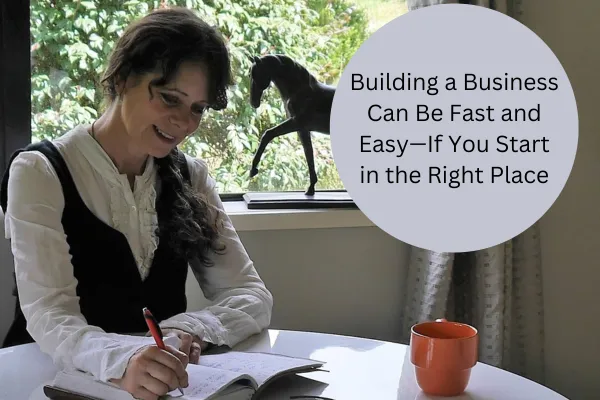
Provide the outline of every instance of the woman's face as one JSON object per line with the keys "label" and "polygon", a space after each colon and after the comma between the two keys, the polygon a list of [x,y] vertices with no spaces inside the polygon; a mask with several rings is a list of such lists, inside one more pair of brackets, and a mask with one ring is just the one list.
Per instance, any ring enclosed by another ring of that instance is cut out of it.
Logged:
{"label": "woman's face", "polygon": [[164,157],[187,137],[195,132],[197,128],[208,103],[207,77],[201,65],[197,64],[186,63],[181,65],[171,82],[162,87],[158,86],[152,86],[149,91],[148,86],[151,81],[161,75],[159,73],[149,74],[140,78],[133,84],[129,84],[122,98],[121,111],[121,116],[131,144],[142,153],[159,158]]}

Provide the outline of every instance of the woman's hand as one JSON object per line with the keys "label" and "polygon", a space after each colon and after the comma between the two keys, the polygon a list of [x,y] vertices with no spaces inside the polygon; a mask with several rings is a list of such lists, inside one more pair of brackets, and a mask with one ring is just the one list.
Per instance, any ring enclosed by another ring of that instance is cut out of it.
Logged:
{"label": "woman's hand", "polygon": [[201,353],[208,345],[207,343],[202,341],[198,336],[190,334],[184,331],[178,329],[168,328],[162,329],[163,335],[167,335],[169,333],[174,333],[181,341],[180,349],[179,350],[187,355],[190,363],[194,364],[198,364]]}
{"label": "woman's hand", "polygon": [[184,388],[188,386],[188,375],[185,368],[188,362],[188,356],[182,352],[170,346],[166,345],[167,351],[160,349],[155,345],[145,347],[132,356],[129,362],[122,379],[112,381],[128,392],[136,399],[149,400],[157,400],[162,396],[179,387]]}

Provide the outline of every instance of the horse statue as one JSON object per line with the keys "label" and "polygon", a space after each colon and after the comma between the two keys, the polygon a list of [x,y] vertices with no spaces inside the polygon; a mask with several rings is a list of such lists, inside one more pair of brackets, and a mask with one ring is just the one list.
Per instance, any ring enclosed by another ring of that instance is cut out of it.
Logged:
{"label": "horse statue", "polygon": [[286,55],[274,54],[259,57],[255,56],[251,57],[253,63],[251,69],[251,83],[250,104],[255,109],[259,107],[263,92],[269,87],[272,82],[279,92],[284,103],[287,119],[275,126],[265,130],[260,140],[259,146],[253,159],[250,174],[251,178],[258,174],[258,165],[267,145],[274,139],[285,134],[297,132],[303,148],[309,172],[310,184],[304,195],[313,196],[315,192],[315,186],[318,180],[314,164],[314,157],[311,136],[312,131],[324,134],[330,135],[330,117],[335,88],[321,83],[304,67]]}

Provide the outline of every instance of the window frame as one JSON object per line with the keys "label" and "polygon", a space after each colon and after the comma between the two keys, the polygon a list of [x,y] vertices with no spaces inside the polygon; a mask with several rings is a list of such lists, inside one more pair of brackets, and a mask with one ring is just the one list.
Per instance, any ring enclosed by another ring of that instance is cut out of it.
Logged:
{"label": "window frame", "polygon": [[31,75],[30,34],[30,0],[1,1],[0,8],[0,144],[0,164],[4,172],[8,165],[11,155],[17,150],[26,146],[31,143]]}
{"label": "window frame", "polygon": [[[11,156],[14,152],[29,145],[32,139],[31,118],[32,109],[31,100],[31,44],[30,21],[30,0],[11,0],[1,2],[0,7],[0,146],[0,165],[5,172]],[[233,192],[231,193],[220,193],[220,197],[223,202],[238,201],[244,201],[245,192]],[[348,192],[344,189],[334,189],[316,190],[317,193],[338,192]],[[302,191],[279,191],[283,193],[302,193]],[[277,193],[277,191],[263,193]],[[307,188],[310,182],[306,181]]]}

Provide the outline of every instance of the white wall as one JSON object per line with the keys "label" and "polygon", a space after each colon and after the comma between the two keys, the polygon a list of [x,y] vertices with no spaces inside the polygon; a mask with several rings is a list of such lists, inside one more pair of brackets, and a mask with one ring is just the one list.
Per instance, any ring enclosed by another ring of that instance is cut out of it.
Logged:
{"label": "white wall", "polygon": [[[274,307],[271,327],[275,329],[293,329],[334,333],[396,341],[399,336],[399,314],[404,295],[397,289],[403,285],[404,273],[402,266],[407,262],[406,246],[375,227],[351,228],[317,229],[273,231],[240,232],[240,237],[254,262],[259,273],[274,296]],[[201,293],[193,292],[196,282],[188,279],[190,308],[205,302]]]}
{"label": "white wall", "polygon": [[546,361],[548,385],[571,399],[596,399],[600,397],[600,221],[600,0],[527,0],[523,2],[523,13],[520,20],[538,34],[556,54],[566,71],[574,88],[580,119],[580,132],[578,152],[572,174],[561,196],[541,221],[543,246],[544,284],[546,312]]}

